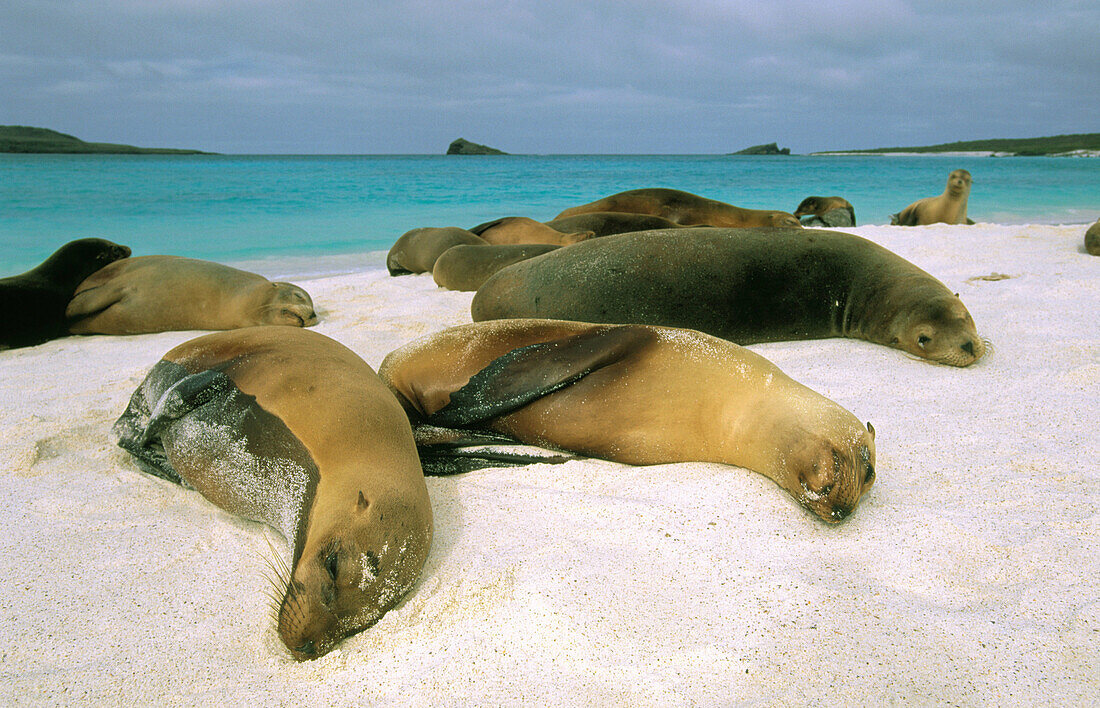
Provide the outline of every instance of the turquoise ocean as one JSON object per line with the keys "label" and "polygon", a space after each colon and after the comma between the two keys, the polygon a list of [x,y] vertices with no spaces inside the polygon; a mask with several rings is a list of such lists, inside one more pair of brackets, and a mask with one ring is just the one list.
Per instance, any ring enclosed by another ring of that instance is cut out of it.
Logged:
{"label": "turquoise ocean", "polygon": [[841,196],[853,203],[859,224],[889,224],[889,215],[919,198],[941,194],[949,171],[964,167],[974,176],[968,215],[977,222],[1012,224],[1088,224],[1100,217],[1100,158],[1001,158],[962,156],[800,156],[780,157],[682,156],[233,156],[109,156],[0,155],[0,276],[19,273],[39,263],[65,241],[98,236],[132,247],[134,255],[173,254],[231,263],[267,263],[261,272],[310,275],[383,266],[380,257],[404,231],[421,226],[472,226],[498,217],[517,215],[548,221],[563,209],[627,189],[670,186],[744,207],[792,211],[807,195]]}

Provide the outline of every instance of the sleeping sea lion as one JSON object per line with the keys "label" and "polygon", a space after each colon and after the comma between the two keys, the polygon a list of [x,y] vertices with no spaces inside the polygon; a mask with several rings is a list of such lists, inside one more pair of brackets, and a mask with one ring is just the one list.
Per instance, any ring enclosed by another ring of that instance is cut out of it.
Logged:
{"label": "sleeping sea lion", "polygon": [[624,212],[660,216],[681,225],[706,225],[722,227],[774,227],[783,226],[801,228],[801,223],[790,213],[779,211],[747,209],[679,190],[663,188],[644,188],[621,192],[587,204],[567,209],[558,214],[555,220],[574,215],[593,212]]}
{"label": "sleeping sea lion", "polygon": [[735,344],[696,331],[639,325],[601,325],[562,321],[521,319],[467,324],[435,333],[388,354],[379,368],[379,376],[396,392],[415,426],[491,430],[526,443],[637,465],[703,461],[742,466],[770,477],[819,518],[834,524],[848,516],[874,481],[875,451],[872,428],[863,426],[848,410],[787,377],[770,361]]}
{"label": "sleeping sea lion", "polygon": [[504,217],[472,227],[469,231],[479,236],[491,245],[550,244],[560,246],[569,245],[590,238],[594,233],[590,230],[582,230],[563,232],[545,224],[526,217]]}
{"label": "sleeping sea lion", "polygon": [[965,306],[945,285],[903,258],[868,240],[842,232],[796,229],[729,229],[705,228],[643,232],[595,239],[516,264],[498,272],[479,288],[470,306],[474,321],[507,318],[549,318],[595,322],[651,324],[696,329],[742,344],[836,337],[853,337],[893,347],[934,362],[966,367],[981,357],[986,349]]}
{"label": "sleeping sea lion", "polygon": [[423,227],[410,230],[397,239],[387,255],[387,268],[391,276],[431,272],[439,255],[454,245],[466,244],[471,245],[486,245],[486,241],[472,232],[456,227]]}
{"label": "sleeping sea lion", "polygon": [[559,218],[545,223],[558,231],[591,230],[596,237],[649,230],[687,227],[659,216],[621,212],[590,212]]}
{"label": "sleeping sea lion", "polygon": [[294,327],[267,326],[213,333],[172,348],[150,372],[113,428],[121,446],[133,455],[145,471],[199,491],[213,503],[231,513],[271,525],[292,545],[292,561],[278,613],[278,635],[296,659],[312,659],[329,651],[341,640],[372,625],[415,584],[430,548],[433,527],[430,503],[409,422],[400,404],[364,361],[339,343],[314,332]]}
{"label": "sleeping sea lion", "polygon": [[794,216],[799,218],[810,217],[802,220],[803,226],[812,227],[856,227],[856,220],[853,207],[848,201],[838,196],[828,197],[811,196],[803,200],[794,212]]}
{"label": "sleeping sea lion", "polygon": [[452,247],[439,256],[433,269],[433,279],[440,287],[457,291],[475,291],[492,275],[508,265],[543,254],[562,247],[552,244],[513,244],[509,245],[490,245],[482,246],[458,245]]}
{"label": "sleeping sea lion", "polygon": [[957,169],[950,173],[943,193],[938,196],[921,199],[911,204],[900,212],[891,216],[891,225],[913,226],[938,223],[953,224],[974,224],[967,216],[967,204],[972,182],[971,174],[966,169]]}
{"label": "sleeping sea lion", "polygon": [[69,332],[75,334],[109,334],[120,335],[181,330],[225,330],[261,325],[311,326],[318,322],[312,301],[306,290],[290,283],[270,281],[259,275],[209,261],[166,255],[131,257],[115,262],[91,275],[79,285],[65,312]]}
{"label": "sleeping sea lion", "polygon": [[1100,220],[1098,220],[1085,231],[1084,244],[1086,252],[1092,255],[1100,255]]}
{"label": "sleeping sea lion", "polygon": [[66,308],[77,286],[90,275],[111,263],[129,256],[130,248],[97,238],[87,238],[72,241],[64,245],[37,267],[22,274],[0,279],[0,299],[4,304],[4,315],[0,325],[0,349],[29,346],[67,335],[65,316]]}

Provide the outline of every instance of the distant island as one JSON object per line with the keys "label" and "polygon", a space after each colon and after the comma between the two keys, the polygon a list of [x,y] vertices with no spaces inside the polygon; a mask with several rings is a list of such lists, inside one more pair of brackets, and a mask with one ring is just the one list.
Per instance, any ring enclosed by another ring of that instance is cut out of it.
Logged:
{"label": "distant island", "polygon": [[446,152],[447,155],[507,155],[507,153],[497,149],[468,141],[462,138],[458,138],[451,143]]}
{"label": "distant island", "polygon": [[732,153],[732,155],[790,155],[790,148],[785,148],[779,149],[777,143],[773,143],[754,146]]}
{"label": "distant island", "polygon": [[879,148],[857,150],[827,151],[810,153],[814,155],[859,154],[914,153],[984,153],[996,156],[1069,156],[1078,155],[1095,156],[1100,155],[1100,133],[1091,133],[1020,139],[995,139],[957,142],[927,146]]}
{"label": "distant island", "polygon": [[43,153],[66,154],[213,154],[195,150],[160,148],[144,148],[119,144],[86,142],[71,135],[64,134],[50,129],[24,126],[0,126],[0,153]]}

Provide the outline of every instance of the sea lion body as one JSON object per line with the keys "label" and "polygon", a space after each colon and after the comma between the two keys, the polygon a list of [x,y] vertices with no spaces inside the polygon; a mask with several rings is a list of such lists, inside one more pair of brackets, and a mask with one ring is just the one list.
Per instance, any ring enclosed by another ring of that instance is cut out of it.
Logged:
{"label": "sea lion body", "polygon": [[278,615],[278,634],[296,659],[311,659],[330,650],[338,641],[373,624],[416,582],[430,546],[432,531],[431,507],[408,420],[399,403],[362,359],[335,341],[306,329],[270,326],[219,332],[194,339],[171,350],[150,372],[113,428],[122,447],[132,453],[146,471],[195,489],[226,511],[269,524],[281,532],[292,545],[292,564]]}
{"label": "sea lion body", "polygon": [[550,244],[560,246],[573,244],[587,239],[593,236],[593,231],[583,230],[564,232],[545,224],[526,217],[504,217],[472,227],[469,231],[479,236],[491,245]]}
{"label": "sea lion body", "polygon": [[391,352],[379,367],[379,376],[397,393],[415,425],[492,430],[523,442],[636,465],[703,460],[741,466],[767,475],[823,520],[836,523],[851,513],[874,479],[874,444],[871,433],[847,410],[787,377],[766,359],[737,345],[696,331],[637,325],[609,325],[527,319],[476,323],[441,331]]}
{"label": "sea lion body", "polygon": [[507,245],[459,245],[451,247],[437,259],[433,269],[433,278],[438,285],[449,290],[462,291],[475,291],[493,274],[507,266],[560,248],[552,244],[511,244]]}
{"label": "sea lion body", "polygon": [[622,212],[588,212],[559,218],[546,222],[548,226],[560,231],[587,230],[593,232],[596,237],[648,230],[679,228],[687,227],[660,216]]}
{"label": "sea lion body", "polygon": [[891,225],[913,226],[939,223],[952,224],[974,224],[967,216],[967,204],[972,182],[971,174],[966,169],[957,169],[950,173],[943,193],[938,196],[921,199],[911,204],[900,212],[891,216]]}
{"label": "sea lion body", "polygon": [[794,212],[794,216],[801,219],[804,227],[856,227],[856,221],[854,209],[848,201],[838,196],[828,197],[811,196],[803,200]]}
{"label": "sea lion body", "polygon": [[292,283],[272,282],[259,275],[209,261],[173,256],[156,255],[135,257],[115,262],[91,275],[80,284],[66,310],[69,332],[75,334],[132,334],[184,330],[226,330],[262,325],[310,326],[318,322],[312,301],[307,292]]}
{"label": "sea lion body", "polygon": [[454,245],[486,245],[487,241],[467,230],[456,227],[423,227],[410,230],[397,239],[387,255],[387,268],[391,276],[431,272],[438,256]]}
{"label": "sea lion body", "polygon": [[1087,253],[1094,255],[1100,255],[1100,220],[1090,226],[1086,231],[1084,239],[1084,245]]}
{"label": "sea lion body", "polygon": [[747,209],[679,190],[663,188],[644,188],[621,192],[587,204],[567,209],[558,214],[555,220],[584,213],[597,212],[624,212],[657,216],[668,219],[680,225],[706,225],[722,227],[771,227],[785,226],[799,228],[802,224],[790,213],[778,211]]}
{"label": "sea lion body", "polygon": [[72,241],[62,246],[36,268],[21,274],[0,279],[0,298],[3,302],[5,312],[0,327],[0,349],[35,345],[67,334],[65,312],[74,292],[83,280],[107,265],[129,256],[130,249],[103,239],[89,238]]}
{"label": "sea lion body", "polygon": [[650,324],[695,329],[742,344],[848,336],[894,347],[932,361],[959,366],[971,364],[984,354],[984,345],[965,306],[940,281],[885,248],[854,235],[834,231],[791,229],[728,229],[707,228],[634,233],[596,239],[514,265],[495,274],[479,288],[470,306],[473,321],[508,318],[548,318],[594,322]]}

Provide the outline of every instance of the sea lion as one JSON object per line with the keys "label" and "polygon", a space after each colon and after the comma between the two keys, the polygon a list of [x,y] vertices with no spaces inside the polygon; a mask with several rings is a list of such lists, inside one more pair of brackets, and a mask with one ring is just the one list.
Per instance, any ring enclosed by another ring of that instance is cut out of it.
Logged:
{"label": "sea lion", "polygon": [[853,207],[848,201],[838,196],[828,197],[811,196],[803,200],[794,212],[794,216],[799,218],[810,217],[802,220],[803,226],[816,227],[856,227],[856,220]]}
{"label": "sea lion", "polygon": [[953,224],[974,224],[967,216],[967,204],[972,182],[971,174],[966,169],[957,169],[950,173],[943,193],[938,196],[921,199],[909,205],[899,213],[891,215],[891,225],[913,226],[938,223]]}
{"label": "sea lion", "polygon": [[703,229],[642,232],[596,239],[513,265],[492,276],[478,290],[470,306],[473,320],[537,317],[596,322],[652,324],[697,329],[741,344],[848,336],[898,348],[929,361],[966,367],[982,356],[985,348],[968,311],[956,295],[928,273],[871,241],[843,232],[794,229]]}
{"label": "sea lion", "polygon": [[639,231],[674,228],[687,228],[682,225],[662,217],[645,214],[638,214],[622,212],[591,212],[555,219],[545,223],[558,231],[589,230],[597,237]]}
{"label": "sea lion", "polygon": [[587,204],[567,209],[558,214],[555,220],[574,215],[593,212],[624,212],[660,216],[681,225],[706,225],[722,227],[773,227],[784,226],[800,228],[802,223],[790,213],[779,211],[747,209],[679,190],[660,188],[644,188],[621,192]]}
{"label": "sea lion", "polygon": [[439,256],[433,269],[433,278],[438,285],[449,290],[462,291],[475,291],[492,275],[508,265],[543,254],[562,247],[551,244],[512,244],[479,246],[461,245],[453,246]]}
{"label": "sea lion", "polygon": [[461,244],[476,245],[486,245],[486,241],[472,232],[456,227],[421,227],[409,231],[399,237],[387,254],[387,268],[391,276],[431,272],[439,255],[452,246]]}
{"label": "sea lion", "polygon": [[175,347],[153,367],[114,426],[119,445],[131,453],[145,471],[196,490],[225,511],[274,526],[292,546],[292,560],[278,612],[278,634],[295,659],[302,660],[322,656],[344,638],[371,626],[415,584],[429,550],[433,529],[431,507],[409,422],[398,401],[363,360],[335,341],[314,332],[293,327],[267,326],[208,334]]}
{"label": "sea lion", "polygon": [[742,466],[770,477],[819,518],[834,524],[849,515],[874,481],[875,450],[872,431],[841,406],[789,378],[768,360],[735,344],[696,331],[640,325],[601,325],[562,321],[521,319],[468,324],[437,332],[388,354],[379,368],[379,376],[395,391],[416,427],[489,429],[526,443],[637,465],[703,461]]}
{"label": "sea lion", "polygon": [[0,278],[0,300],[4,305],[4,314],[0,324],[0,349],[35,345],[67,334],[65,315],[66,307],[78,285],[91,274],[109,264],[130,255],[130,248],[103,239],[87,238],[72,241],[62,246],[37,267],[20,275]]}
{"label": "sea lion", "polygon": [[479,236],[491,245],[550,244],[561,246],[577,243],[593,236],[593,231],[583,230],[564,232],[527,217],[504,217],[472,227],[469,231]]}
{"label": "sea lion", "polygon": [[181,330],[226,330],[266,324],[306,327],[316,324],[317,318],[310,296],[301,287],[285,282],[272,282],[259,275],[209,261],[166,255],[150,255],[117,261],[94,273],[79,285],[65,312],[69,332],[75,334],[133,334]]}
{"label": "sea lion", "polygon": [[1084,245],[1087,253],[1094,255],[1100,255],[1100,218],[1097,222],[1090,226],[1086,231],[1084,239]]}

